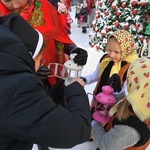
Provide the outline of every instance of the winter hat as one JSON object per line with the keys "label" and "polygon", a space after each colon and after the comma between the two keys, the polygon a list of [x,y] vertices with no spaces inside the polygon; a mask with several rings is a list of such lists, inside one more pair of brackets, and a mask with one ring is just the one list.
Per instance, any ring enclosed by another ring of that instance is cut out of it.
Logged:
{"label": "winter hat", "polygon": [[40,51],[43,44],[43,37],[41,33],[37,30],[36,30],[25,21],[20,15],[16,13],[14,13],[1,17],[0,18],[0,24],[1,24],[6,27],[11,31],[17,35],[22,41],[30,53],[31,53],[33,59],[34,58],[38,55],[38,54]]}
{"label": "winter hat", "polygon": [[122,55],[121,55],[123,60],[127,58],[127,56],[131,56],[130,55],[132,56],[136,54],[137,53],[136,48],[135,42],[132,33],[131,35],[128,31],[124,30],[119,30],[115,31],[111,36],[110,34],[109,38],[112,36],[114,36],[117,40],[119,44],[121,49]]}
{"label": "winter hat", "polygon": [[[116,38],[120,46],[121,52],[121,57],[122,59],[114,64],[112,67],[110,74],[110,76],[115,73],[118,73],[121,67],[121,61],[125,61],[129,63],[133,62],[134,60],[138,58],[138,54],[137,53],[134,39],[132,35],[128,31],[124,30],[118,30],[114,32],[108,37],[108,39],[113,36],[114,37]],[[102,60],[102,62],[100,64],[100,69],[101,67],[99,75],[100,77],[103,71],[110,61],[111,61],[113,60],[109,57],[107,58]]]}
{"label": "winter hat", "polygon": [[139,58],[132,63],[131,64],[127,73],[127,86],[128,94],[127,99],[130,103],[131,104],[133,109],[135,113],[139,118],[142,121],[146,121],[144,120],[150,119],[150,83],[150,59]]}

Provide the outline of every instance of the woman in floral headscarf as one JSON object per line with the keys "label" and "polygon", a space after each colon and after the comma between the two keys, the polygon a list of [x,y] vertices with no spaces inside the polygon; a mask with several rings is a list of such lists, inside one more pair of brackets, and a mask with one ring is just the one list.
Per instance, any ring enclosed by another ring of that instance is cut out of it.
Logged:
{"label": "woman in floral headscarf", "polygon": [[135,43],[133,37],[128,31],[122,30],[118,30],[109,36],[107,43],[107,53],[103,55],[95,71],[91,74],[84,77],[86,81],[86,84],[90,84],[94,82],[97,82],[97,84],[94,91],[94,95],[96,95],[102,91],[102,86],[110,84],[114,89],[114,94],[118,100],[124,97],[125,96],[125,92],[122,87],[125,85],[123,84],[126,79],[126,73],[129,66],[131,62],[135,60],[138,56],[136,52],[136,48]]}
{"label": "woman in floral headscarf", "polygon": [[127,75],[127,86],[128,96],[126,96],[126,100],[123,100],[117,103],[110,111],[113,116],[108,124],[107,124],[104,129],[101,124],[94,120],[92,122],[92,131],[94,135],[95,142],[97,143],[99,148],[103,150],[146,150],[146,149],[150,143],[150,93],[149,95],[150,87],[150,59],[146,59],[140,58],[131,63],[131,64],[128,70]]}

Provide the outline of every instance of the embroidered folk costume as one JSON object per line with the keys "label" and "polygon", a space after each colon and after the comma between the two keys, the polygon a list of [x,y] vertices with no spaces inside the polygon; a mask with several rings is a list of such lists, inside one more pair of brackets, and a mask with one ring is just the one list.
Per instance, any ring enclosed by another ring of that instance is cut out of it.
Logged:
{"label": "embroidered folk costume", "polygon": [[[73,42],[68,36],[65,32],[62,25],[60,21],[60,15],[57,11],[52,5],[51,3],[45,0],[29,0],[22,9],[15,12],[12,12],[10,11],[4,6],[2,2],[0,2],[0,16],[4,16],[10,13],[18,13],[31,25],[36,29],[40,31],[44,36],[44,37],[46,40],[47,44],[46,49],[47,49],[45,53],[44,52],[43,57],[46,61],[45,63],[46,67],[49,63],[57,63],[55,62],[62,64],[67,60],[68,60],[67,56],[63,51],[65,44],[74,44]],[[49,80],[51,84],[54,84],[56,82],[56,78],[52,79],[52,78]],[[50,70],[53,72],[53,69]]]}

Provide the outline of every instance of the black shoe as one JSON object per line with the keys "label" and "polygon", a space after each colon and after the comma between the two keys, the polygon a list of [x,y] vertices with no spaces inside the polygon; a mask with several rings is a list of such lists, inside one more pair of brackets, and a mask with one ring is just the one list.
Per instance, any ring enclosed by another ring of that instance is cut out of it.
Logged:
{"label": "black shoe", "polygon": [[82,29],[82,33],[87,33],[86,27],[83,27]]}

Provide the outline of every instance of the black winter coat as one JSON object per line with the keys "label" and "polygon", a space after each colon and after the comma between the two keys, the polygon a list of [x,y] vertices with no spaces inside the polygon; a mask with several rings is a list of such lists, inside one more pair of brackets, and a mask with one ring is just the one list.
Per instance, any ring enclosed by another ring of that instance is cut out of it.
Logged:
{"label": "black winter coat", "polygon": [[67,108],[65,108],[60,105],[56,105],[43,89],[43,86],[41,81],[34,72],[34,62],[32,58],[26,48],[23,44],[18,38],[18,37],[2,26],[0,24],[0,150],[31,150],[33,143],[36,143],[41,145],[46,146],[61,148],[67,148],[75,146],[75,145],[89,140],[91,128],[90,125],[91,120],[90,116],[89,104],[87,96],[82,86],[77,82],[65,87],[65,95],[67,103]]}
{"label": "black winter coat", "polygon": [[83,16],[82,15],[84,16],[83,21],[86,22],[87,22],[88,17],[87,19],[88,15],[88,8],[86,7],[84,8],[82,7],[79,13],[79,16]]}

